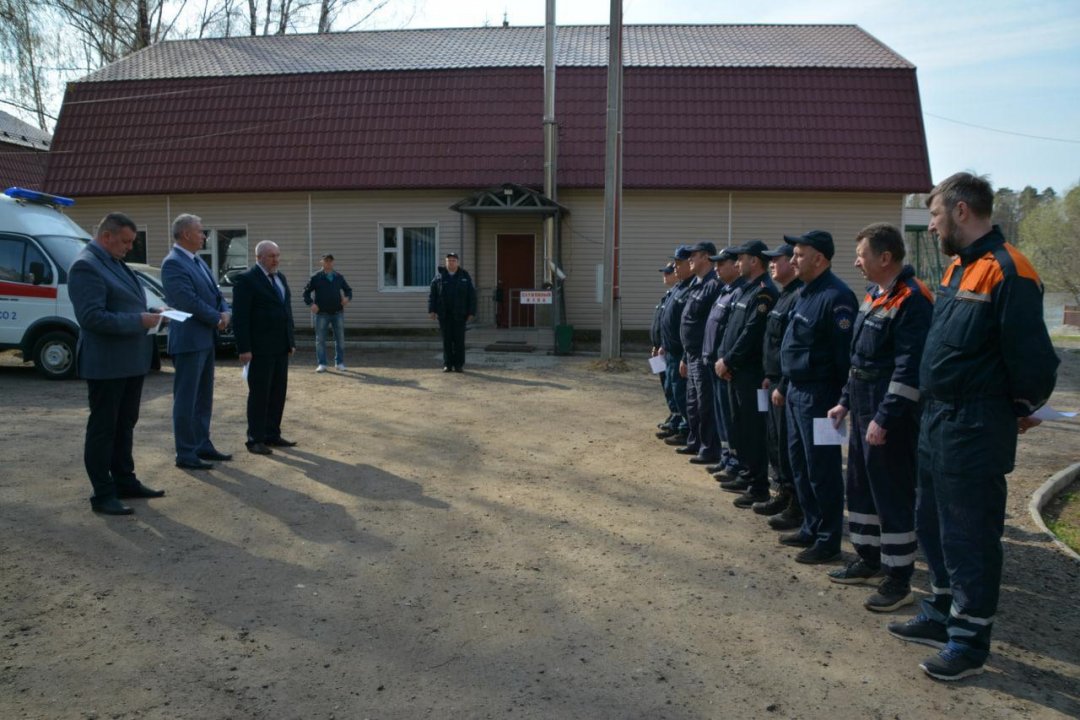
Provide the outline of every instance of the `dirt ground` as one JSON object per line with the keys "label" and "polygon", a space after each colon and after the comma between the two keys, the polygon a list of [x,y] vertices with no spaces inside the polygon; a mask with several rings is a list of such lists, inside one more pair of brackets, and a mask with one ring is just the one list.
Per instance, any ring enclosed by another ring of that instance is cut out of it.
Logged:
{"label": "dirt ground", "polygon": [[[917,666],[931,649],[899,642],[883,631],[886,622],[915,610],[880,617],[861,608],[869,589],[830,584],[821,567],[798,566],[758,515],[736,509],[712,479],[652,437],[664,412],[658,383],[635,356],[630,373],[600,372],[589,359],[471,353],[465,375],[443,375],[431,350],[349,351],[347,373],[316,375],[311,351],[296,355],[283,432],[299,446],[263,458],[243,452],[245,391],[234,358],[219,361],[213,437],[236,458],[208,472],[181,471],[172,464],[171,367],[148,377],[136,439],[136,463],[142,480],[169,493],[162,500],[134,501],[134,517],[92,515],[80,456],[86,416],[85,383],[43,381],[29,368],[0,362],[0,579],[0,718],[310,719],[541,718],[605,720],[731,718],[1060,718],[1080,716],[1080,568],[1037,532],[1027,512],[1028,497],[1047,477],[1080,457],[1080,421],[1051,422],[1022,438],[1017,472],[1012,475],[1002,599],[988,673],[954,686],[928,680]],[[1069,351],[1053,404],[1060,409],[1080,409],[1080,353]],[[928,586],[920,564],[915,587]]]}

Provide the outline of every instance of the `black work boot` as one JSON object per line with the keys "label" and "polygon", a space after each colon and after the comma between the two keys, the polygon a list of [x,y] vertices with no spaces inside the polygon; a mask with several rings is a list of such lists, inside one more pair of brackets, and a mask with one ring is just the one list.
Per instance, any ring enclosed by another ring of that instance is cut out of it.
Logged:
{"label": "black work boot", "polygon": [[788,505],[790,501],[791,489],[785,486],[781,486],[776,495],[763,502],[757,502],[752,505],[752,509],[756,514],[768,516],[776,515],[784,510]]}
{"label": "black work boot", "polygon": [[768,523],[771,528],[775,530],[791,530],[801,527],[803,520],[803,514],[798,499],[797,494],[791,493],[788,505],[784,510],[779,513],[768,518]]}

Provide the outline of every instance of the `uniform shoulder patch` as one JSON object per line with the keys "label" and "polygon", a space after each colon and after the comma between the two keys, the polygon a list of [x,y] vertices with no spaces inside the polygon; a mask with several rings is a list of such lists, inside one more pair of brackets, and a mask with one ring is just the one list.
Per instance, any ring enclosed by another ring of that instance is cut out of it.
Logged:
{"label": "uniform shoulder patch", "polygon": [[769,309],[767,303],[759,303],[757,307],[757,311],[759,314],[763,314],[767,313]]}
{"label": "uniform shoulder patch", "polygon": [[851,329],[854,321],[855,312],[854,309],[843,305],[835,306],[833,310],[834,314],[834,318],[836,325],[841,331],[846,332]]}

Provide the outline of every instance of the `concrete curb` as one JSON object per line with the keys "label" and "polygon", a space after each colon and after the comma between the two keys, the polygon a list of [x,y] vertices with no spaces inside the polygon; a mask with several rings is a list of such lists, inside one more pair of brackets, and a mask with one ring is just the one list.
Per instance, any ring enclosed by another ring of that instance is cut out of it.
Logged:
{"label": "concrete curb", "polygon": [[1046,526],[1041,513],[1043,508],[1060,492],[1077,478],[1080,474],[1080,463],[1076,463],[1055,474],[1036,490],[1029,503],[1029,511],[1036,525],[1053,540],[1057,546],[1076,561],[1080,562],[1080,555],[1065,544]]}

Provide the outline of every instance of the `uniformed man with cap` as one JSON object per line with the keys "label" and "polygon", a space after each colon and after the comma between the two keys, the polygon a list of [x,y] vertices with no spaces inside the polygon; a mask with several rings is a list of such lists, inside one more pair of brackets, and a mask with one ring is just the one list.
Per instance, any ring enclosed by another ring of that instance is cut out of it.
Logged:
{"label": "uniformed man with cap", "polygon": [[769,499],[769,485],[766,440],[766,414],[758,410],[757,393],[764,379],[763,360],[763,339],[768,316],[779,294],[766,271],[768,262],[764,254],[769,248],[760,240],[752,240],[734,249],[738,256],[737,266],[745,284],[736,295],[724,337],[723,348],[715,364],[715,374],[728,380],[728,391],[733,420],[730,436],[731,443],[745,471],[741,476],[720,483],[724,491],[742,493],[734,501],[735,506],[744,509]]}
{"label": "uniformed man with cap", "polygon": [[[662,356],[661,324],[664,305],[668,300],[677,281],[673,262],[669,262],[659,269],[665,289],[664,294],[654,309],[654,315],[650,330],[651,357]],[[678,408],[670,388],[666,372],[659,372],[660,382],[669,411],[667,418],[658,425],[657,437],[664,438],[674,435],[676,431],[673,426],[678,416]]]}
{"label": "uniformed man with cap", "polygon": [[[704,363],[711,368],[715,364],[730,314],[731,304],[744,281],[738,271],[737,262],[738,256],[729,248],[725,248],[709,258],[714,262],[714,268],[721,283],[721,290],[707,318],[702,348]],[[717,376],[714,372],[709,372],[713,385],[714,415],[720,444],[729,443],[730,427],[732,422],[727,389],[727,380]],[[734,475],[739,469],[737,458],[729,448],[721,446],[719,462],[705,468],[710,473],[730,472]],[[719,480],[728,476],[713,475]]]}
{"label": "uniformed man with cap", "polygon": [[839,557],[842,534],[844,493],[841,448],[837,445],[815,445],[813,427],[814,418],[823,419],[839,398],[850,369],[850,343],[857,302],[851,289],[830,270],[834,252],[833,237],[826,231],[814,230],[800,236],[784,236],[787,242],[794,245],[793,260],[798,276],[805,283],[794,305],[781,347],[781,369],[789,385],[785,398],[789,436],[788,448],[796,489],[805,516],[800,530],[780,537],[783,545],[805,548],[795,556],[797,562],[808,564],[827,563]]}
{"label": "uniformed man with cap", "polygon": [[937,236],[943,253],[954,257],[939,286],[920,368],[920,389],[923,406],[918,444],[918,481],[915,528],[928,565],[932,596],[923,600],[922,612],[906,623],[890,623],[889,632],[901,639],[942,648],[919,666],[934,679],[955,680],[982,672],[988,655],[1002,576],[1002,542],[1007,493],[1006,474],[1013,470],[1018,434],[1041,422],[1031,415],[1047,401],[1055,386],[1058,360],[1043,319],[1042,283],[1029,260],[1005,240],[999,228],[991,224],[994,192],[985,178],[958,172],[935,187],[926,201],[931,215],[929,230]]}
{"label": "uniformed man with cap", "polygon": [[673,446],[684,446],[687,440],[686,378],[679,372],[683,358],[683,348],[679,332],[682,314],[686,299],[686,295],[693,277],[689,266],[690,247],[686,245],[679,245],[671,257],[674,265],[675,284],[662,310],[660,327],[661,353],[666,359],[666,371],[668,386],[677,408],[676,412],[677,416],[672,426],[675,432],[663,441]]}
{"label": "uniformed man with cap", "polygon": [[716,428],[711,371],[702,358],[702,345],[707,317],[720,291],[720,283],[710,258],[718,253],[713,242],[703,241],[691,247],[689,262],[694,278],[688,290],[680,325],[680,336],[684,350],[680,373],[687,378],[687,417],[689,428],[686,445],[677,449],[680,454],[690,455],[690,463],[707,465],[716,463],[720,456],[719,440]]}
{"label": "uniformed man with cap", "polygon": [[795,489],[788,449],[788,433],[785,404],[788,383],[781,373],[780,354],[781,344],[787,327],[791,309],[804,283],[797,277],[791,260],[795,247],[785,242],[772,251],[763,254],[770,259],[770,276],[780,291],[778,299],[768,316],[763,345],[763,359],[764,379],[761,387],[769,391],[770,399],[767,423],[767,451],[776,486],[777,493],[769,500],[751,506],[755,513],[768,516],[768,523],[774,530],[791,530],[801,526],[803,517]]}
{"label": "uniformed man with cap", "polygon": [[915,519],[916,453],[919,402],[918,369],[932,313],[932,294],[914,275],[914,268],[903,263],[905,253],[904,240],[898,228],[879,222],[861,230],[856,237],[856,265],[870,283],[854,324],[850,376],[839,401],[827,414],[838,426],[850,412],[851,420],[847,461],[847,502],[850,539],[859,557],[845,567],[827,573],[834,583],[875,585],[879,588],[865,602],[866,609],[887,613],[913,602],[910,586],[916,551]]}

